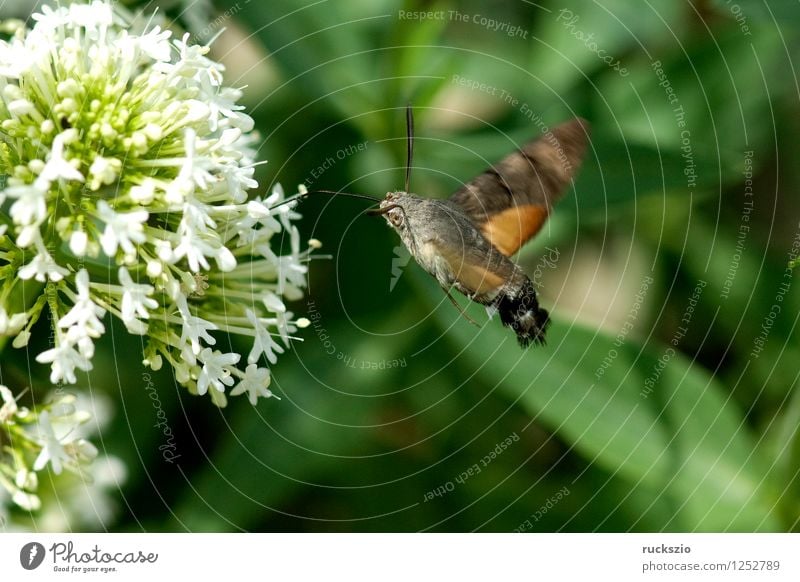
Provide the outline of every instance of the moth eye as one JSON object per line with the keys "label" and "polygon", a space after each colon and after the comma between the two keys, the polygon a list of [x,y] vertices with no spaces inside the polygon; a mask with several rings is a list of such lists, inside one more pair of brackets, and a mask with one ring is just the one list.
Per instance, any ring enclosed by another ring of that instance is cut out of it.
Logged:
{"label": "moth eye", "polygon": [[390,212],[389,217],[392,224],[397,227],[401,226],[403,223],[403,217],[402,213],[398,212]]}

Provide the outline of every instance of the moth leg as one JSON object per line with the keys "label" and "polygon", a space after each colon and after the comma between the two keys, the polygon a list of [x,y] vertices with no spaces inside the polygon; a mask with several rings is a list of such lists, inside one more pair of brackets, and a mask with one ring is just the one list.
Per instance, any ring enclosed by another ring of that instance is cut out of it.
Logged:
{"label": "moth leg", "polygon": [[472,324],[480,328],[480,325],[470,317],[469,317],[463,309],[451,295],[448,289],[443,288],[443,290],[450,301],[456,308],[463,317]]}

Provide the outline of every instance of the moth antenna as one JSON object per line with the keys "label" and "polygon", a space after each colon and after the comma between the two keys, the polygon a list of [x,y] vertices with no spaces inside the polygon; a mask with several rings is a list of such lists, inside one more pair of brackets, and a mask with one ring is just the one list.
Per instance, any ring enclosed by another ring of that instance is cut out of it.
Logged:
{"label": "moth antenna", "polygon": [[407,133],[407,160],[405,172],[405,192],[410,193],[410,177],[413,158],[414,132],[413,112],[410,102],[406,109]]}
{"label": "moth antenna", "polygon": [[325,194],[335,196],[344,196],[356,198],[366,199],[376,204],[381,200],[367,195],[343,192],[339,192],[327,190],[315,190],[300,193],[290,197],[270,207],[270,210],[295,201],[309,196],[313,194]]}

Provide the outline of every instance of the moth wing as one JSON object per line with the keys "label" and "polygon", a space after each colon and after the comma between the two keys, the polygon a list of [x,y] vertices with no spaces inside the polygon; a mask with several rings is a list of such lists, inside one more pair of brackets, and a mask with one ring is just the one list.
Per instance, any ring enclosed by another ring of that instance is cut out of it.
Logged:
{"label": "moth wing", "polygon": [[555,203],[561,198],[580,165],[585,152],[589,133],[589,123],[580,117],[557,126],[540,138],[525,145],[482,173],[452,195],[450,200],[462,209],[494,247],[507,256],[512,255],[541,229]]}
{"label": "moth wing", "polygon": [[436,236],[427,243],[432,245],[438,260],[443,262],[441,268],[446,269],[454,278],[460,291],[479,301],[493,297],[507,282],[514,273],[514,268],[512,263],[495,249],[487,245],[483,250],[470,245],[459,246],[451,244],[446,244]]}

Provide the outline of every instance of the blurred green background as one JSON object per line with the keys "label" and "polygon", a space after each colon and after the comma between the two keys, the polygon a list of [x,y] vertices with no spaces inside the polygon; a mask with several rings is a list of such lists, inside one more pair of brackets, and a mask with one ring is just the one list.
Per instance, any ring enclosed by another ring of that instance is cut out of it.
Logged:
{"label": "blurred green background", "polygon": [[[117,330],[98,351],[89,384],[110,396],[116,413],[97,446],[122,458],[129,469],[115,519],[95,528],[122,531],[796,531],[800,514],[800,423],[798,315],[800,300],[789,265],[799,244],[798,82],[793,58],[798,54],[800,11],[796,2],[665,0],[657,3],[575,0],[560,2],[249,1],[149,2],[206,41],[224,28],[211,53],[228,66],[227,84],[246,87],[246,103],[264,139],[260,182],[264,188],[279,180],[289,193],[299,185],[380,195],[403,186],[405,103],[414,104],[417,132],[412,191],[442,198],[520,144],[542,134],[542,128],[580,114],[593,124],[592,144],[576,183],[539,237],[519,254],[520,263],[542,286],[542,303],[553,315],[547,346],[519,350],[512,333],[494,321],[476,328],[460,318],[433,281],[398,249],[399,241],[382,221],[363,216],[363,201],[320,198],[301,203],[303,235],[320,239],[331,258],[313,261],[307,298],[292,307],[316,322],[272,370],[275,399],[254,407],[238,398],[222,411],[178,388],[167,370],[153,377],[180,456],[171,464],[163,459],[156,411],[142,380],[139,339]],[[28,376],[27,362],[4,362],[6,367]],[[46,386],[46,368],[33,365],[35,380]],[[470,315],[483,324],[487,317],[473,305]]]}

